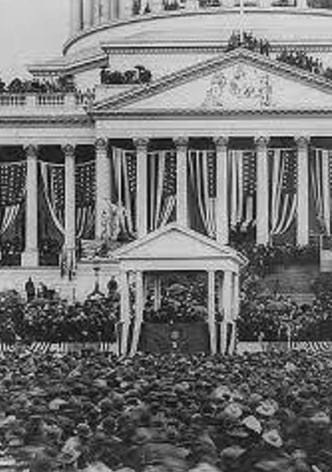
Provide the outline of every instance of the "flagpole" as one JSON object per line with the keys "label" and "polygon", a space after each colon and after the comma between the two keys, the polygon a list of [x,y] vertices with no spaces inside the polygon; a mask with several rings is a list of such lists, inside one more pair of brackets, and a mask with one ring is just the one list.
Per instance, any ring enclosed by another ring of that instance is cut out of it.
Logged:
{"label": "flagpole", "polygon": [[240,0],[240,45],[242,46],[244,42],[244,5],[244,0]]}

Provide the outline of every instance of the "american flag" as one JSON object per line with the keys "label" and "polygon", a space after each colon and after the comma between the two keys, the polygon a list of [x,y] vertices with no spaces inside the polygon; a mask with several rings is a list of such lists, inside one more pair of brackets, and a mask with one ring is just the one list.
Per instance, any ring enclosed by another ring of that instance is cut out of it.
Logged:
{"label": "american flag", "polygon": [[126,154],[127,170],[128,174],[129,184],[130,193],[132,196],[136,194],[136,179],[137,165],[136,154],[133,152],[127,152]]}
{"label": "american flag", "polygon": [[174,152],[169,152],[166,157],[165,168],[165,176],[163,184],[163,190],[165,197],[169,196],[176,195],[176,153]]}
{"label": "american flag", "polygon": [[282,157],[285,161],[285,168],[283,180],[282,184],[284,192],[291,195],[293,195],[296,193],[297,185],[297,158],[295,150],[284,150],[282,153]]}
{"label": "american flag", "polygon": [[49,164],[47,167],[48,169],[48,189],[50,200],[55,212],[59,219],[63,222],[64,218],[65,198],[65,172],[64,165]]}
{"label": "american flag", "polygon": [[254,151],[245,151],[243,154],[243,191],[244,195],[249,196],[254,196],[256,191],[256,155]]}
{"label": "american flag", "polygon": [[26,164],[23,162],[17,162],[15,163],[10,163],[0,164],[0,207],[5,207],[17,205],[23,201],[25,192],[26,176]]}
{"label": "american flag", "polygon": [[209,197],[212,198],[216,198],[216,184],[217,186],[216,177],[216,153],[213,151],[209,152],[208,152],[207,156],[208,162],[208,183],[209,189],[208,187]]}
{"label": "american flag", "polygon": [[95,203],[96,192],[95,181],[96,172],[95,167],[95,163],[96,162],[92,161],[87,163],[77,165],[76,168],[76,203],[77,207],[84,207],[93,206]]}

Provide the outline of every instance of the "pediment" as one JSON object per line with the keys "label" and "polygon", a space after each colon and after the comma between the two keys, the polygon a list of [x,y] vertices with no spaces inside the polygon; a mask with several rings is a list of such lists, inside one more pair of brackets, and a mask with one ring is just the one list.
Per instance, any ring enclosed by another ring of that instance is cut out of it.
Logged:
{"label": "pediment", "polygon": [[248,111],[253,112],[290,111],[332,111],[332,83],[321,77],[240,48],[239,50],[224,54],[216,59],[206,61],[176,73],[162,77],[149,85],[135,87],[131,90],[94,104],[92,112],[97,114],[121,114],[177,112],[181,113],[186,112],[205,113],[220,113]]}
{"label": "pediment", "polygon": [[245,264],[245,259],[230,247],[221,245],[215,241],[194,231],[175,224],[170,224],[122,248],[115,253],[115,257],[119,260],[163,260],[161,259],[174,260],[178,259],[203,260],[215,259],[222,260],[230,260],[240,265]]}

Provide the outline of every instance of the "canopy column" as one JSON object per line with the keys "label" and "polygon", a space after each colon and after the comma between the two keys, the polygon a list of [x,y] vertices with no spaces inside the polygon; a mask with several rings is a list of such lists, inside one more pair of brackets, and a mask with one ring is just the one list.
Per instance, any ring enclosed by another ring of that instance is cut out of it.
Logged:
{"label": "canopy column", "polygon": [[145,299],[144,292],[144,287],[143,272],[139,270],[136,273],[136,285],[135,292],[136,290],[135,305],[135,321],[133,335],[132,343],[130,352],[130,356],[134,356],[137,352],[140,334],[143,320],[144,304]]}
{"label": "canopy column", "polygon": [[306,246],[309,242],[309,167],[308,156],[309,142],[309,138],[304,136],[296,138],[298,154],[297,152],[297,244],[301,246]]}
{"label": "canopy column", "polygon": [[176,203],[176,220],[178,224],[187,227],[188,225],[188,191],[187,164],[187,160],[188,138],[181,137],[174,140],[176,146],[177,152],[176,164],[177,168],[177,178],[176,180],[177,184]]}
{"label": "canopy column", "polygon": [[120,287],[121,305],[120,309],[121,323],[121,342],[120,351],[122,356],[126,355],[128,351],[128,340],[130,325],[130,300],[129,287],[128,272],[123,270],[120,277]]}
{"label": "canopy column", "polygon": [[228,353],[230,347],[229,344],[229,328],[232,318],[232,301],[233,297],[232,286],[232,271],[225,271],[223,276],[222,291],[222,299],[223,315],[223,319],[221,325],[221,353]]}
{"label": "canopy column", "polygon": [[215,315],[216,307],[215,302],[216,296],[215,287],[216,279],[214,270],[209,270],[208,273],[208,319],[210,338],[210,351],[212,355],[215,355],[217,351],[216,322]]}
{"label": "canopy column", "polygon": [[256,139],[257,165],[257,186],[256,197],[257,219],[257,225],[256,242],[260,245],[267,245],[269,241],[269,196],[268,173],[268,137],[260,137]]}
{"label": "canopy column", "polygon": [[216,179],[217,183],[216,194],[216,239],[220,244],[227,245],[229,241],[228,203],[228,189],[227,166],[227,147],[228,139],[223,137],[215,138],[216,152]]}
{"label": "canopy column", "polygon": [[230,348],[229,352],[232,354],[236,352],[237,336],[237,321],[240,309],[240,282],[238,273],[233,273],[232,289],[233,297],[231,311],[232,309],[232,331],[231,335]]}
{"label": "canopy column", "polygon": [[103,138],[98,138],[95,144],[96,156],[96,232],[96,239],[102,239],[104,230],[104,226],[108,215],[108,203],[110,203],[111,195],[111,169],[110,160],[108,154],[108,141]]}
{"label": "canopy column", "polygon": [[38,159],[38,148],[33,145],[28,145],[25,149],[27,164],[26,189],[26,212],[25,219],[26,217],[25,228],[25,250],[22,256],[22,265],[25,267],[35,267],[39,265],[38,244]]}

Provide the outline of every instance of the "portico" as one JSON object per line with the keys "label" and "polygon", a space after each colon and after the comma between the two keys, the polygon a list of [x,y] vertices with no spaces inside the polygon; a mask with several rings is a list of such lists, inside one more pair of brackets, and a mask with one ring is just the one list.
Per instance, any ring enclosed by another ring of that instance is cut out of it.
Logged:
{"label": "portico", "polygon": [[[227,341],[227,329],[234,333],[230,340],[230,350],[234,348],[235,339],[235,324],[238,313],[239,273],[240,269],[246,262],[245,258],[234,250],[184,227],[176,224],[171,224],[152,233],[124,247],[116,252],[115,256],[119,262],[119,269],[121,284],[121,305],[122,341],[121,351],[122,355],[129,354],[133,356],[137,352],[143,319],[143,314],[146,297],[146,277],[151,272],[183,271],[187,272],[202,271],[207,274],[208,286],[208,317],[207,321],[209,328],[211,354],[216,354],[217,350],[216,315],[217,308],[222,313],[221,336],[220,344],[222,352],[225,352]],[[135,300],[133,309],[130,300],[130,280],[134,282]],[[132,324],[132,338],[129,346],[129,331]],[[215,304],[217,299],[219,307]]]}

